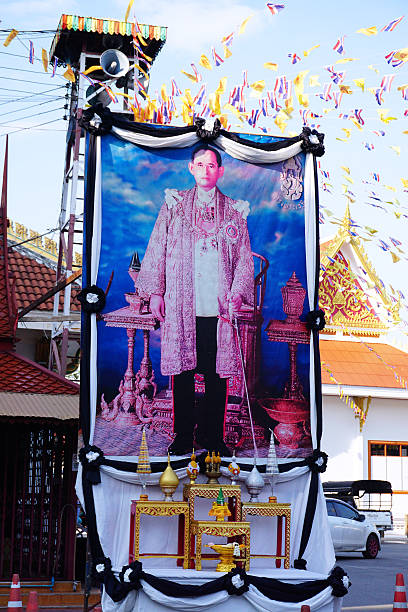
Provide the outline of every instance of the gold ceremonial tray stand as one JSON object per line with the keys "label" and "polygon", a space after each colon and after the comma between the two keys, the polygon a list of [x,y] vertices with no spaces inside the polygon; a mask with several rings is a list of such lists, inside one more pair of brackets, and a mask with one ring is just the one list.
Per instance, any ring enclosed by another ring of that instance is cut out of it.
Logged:
{"label": "gold ceremonial tray stand", "polygon": [[[284,563],[284,568],[289,570],[290,564],[290,521],[291,515],[290,504],[286,503],[262,502],[247,502],[242,504],[242,520],[246,522],[248,515],[254,515],[264,517],[277,517],[278,521],[277,530],[277,546],[276,555],[269,555],[253,554],[247,553],[250,558],[272,558],[276,559],[276,567],[279,568],[283,559]],[[285,535],[284,540],[285,554],[281,555],[282,543],[282,528],[283,518],[285,518],[284,533]]]}
{"label": "gold ceremonial tray stand", "polygon": [[[194,551],[196,551],[196,569],[201,570],[201,537],[204,532],[210,535],[227,535],[227,537],[232,537],[236,535],[244,536],[244,533],[233,533],[233,525],[241,524],[241,488],[239,485],[223,484],[217,484],[192,483],[183,485],[183,499],[189,504],[190,532],[190,537],[189,541],[190,549],[190,568],[194,568]],[[231,512],[231,517],[225,522],[207,520],[199,521],[195,520],[195,498],[198,497],[216,500],[221,486],[224,497],[228,499],[228,505]],[[206,525],[225,527],[224,532],[217,533],[206,531],[202,531]],[[205,554],[205,559],[217,559],[220,557]],[[244,548],[245,553],[242,559],[246,565],[247,552]],[[248,547],[249,545],[249,529],[248,531]],[[200,542],[200,547],[198,544],[198,539]],[[197,534],[197,543],[195,542]]]}
{"label": "gold ceremonial tray stand", "polygon": [[[147,500],[133,500],[131,506],[130,542],[129,557],[130,561],[139,560],[141,556],[145,557],[164,558],[173,558],[179,560],[183,559],[183,568],[188,570],[190,557],[189,538],[190,525],[189,514],[189,504],[184,501],[169,501]],[[155,517],[164,517],[179,516],[178,541],[178,552],[176,555],[168,554],[140,554],[139,550],[140,540],[140,516],[143,514]]]}
{"label": "gold ceremonial tray stand", "polygon": [[[250,547],[250,522],[222,521],[197,521],[193,520],[190,525],[190,533],[193,542],[196,535],[195,557],[196,565],[196,570],[201,570],[201,564],[202,534],[217,536],[225,536],[229,538],[239,536],[243,537],[245,547],[242,552],[242,559],[240,558],[244,563],[246,572],[249,568],[250,559],[249,555]],[[206,556],[206,558],[220,558],[214,557]]]}

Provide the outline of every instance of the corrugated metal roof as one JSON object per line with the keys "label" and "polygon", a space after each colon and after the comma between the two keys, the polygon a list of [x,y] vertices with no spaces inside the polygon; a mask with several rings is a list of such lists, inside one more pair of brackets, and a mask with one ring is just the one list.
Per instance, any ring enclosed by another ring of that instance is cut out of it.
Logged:
{"label": "corrugated metal roof", "polygon": [[9,393],[0,393],[0,416],[17,417],[52,418],[60,420],[79,419],[79,395],[62,395],[40,394],[18,393]]}
{"label": "corrugated metal roof", "polygon": [[[404,388],[402,384],[398,382],[397,377],[408,380],[408,354],[387,344],[376,343],[328,340],[320,340],[320,354],[321,358],[331,370],[338,383],[343,385],[375,387],[398,389]],[[333,384],[327,371],[322,366],[322,383]]]}

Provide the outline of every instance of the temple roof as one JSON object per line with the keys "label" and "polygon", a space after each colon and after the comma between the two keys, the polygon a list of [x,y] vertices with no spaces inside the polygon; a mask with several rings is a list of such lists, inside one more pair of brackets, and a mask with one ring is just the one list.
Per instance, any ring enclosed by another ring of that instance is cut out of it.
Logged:
{"label": "temple roof", "polygon": [[376,387],[401,389],[405,387],[398,380],[398,376],[408,381],[408,354],[389,345],[381,343],[330,340],[320,339],[320,353],[322,364],[322,384],[335,384],[329,374],[328,369],[339,384],[351,386]]}
{"label": "temple roof", "polygon": [[382,282],[378,276],[363,247],[360,239],[354,230],[354,223],[350,215],[349,205],[347,205],[344,217],[335,236],[325,241],[320,244],[321,260],[321,267],[319,297],[320,304],[326,315],[327,326],[324,333],[333,333],[338,330],[348,333],[347,329],[352,329],[354,333],[377,336],[387,332],[392,325],[399,321],[399,301],[388,295]]}

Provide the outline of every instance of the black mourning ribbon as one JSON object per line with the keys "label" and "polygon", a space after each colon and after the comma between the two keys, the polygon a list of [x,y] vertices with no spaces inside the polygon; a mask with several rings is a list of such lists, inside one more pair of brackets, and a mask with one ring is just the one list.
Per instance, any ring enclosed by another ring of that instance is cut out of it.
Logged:
{"label": "black mourning ribbon", "polygon": [[101,481],[99,468],[104,462],[104,455],[102,450],[96,446],[86,445],[80,449],[79,454],[79,459],[83,467],[87,480],[93,484],[99,484]]}
{"label": "black mourning ribbon", "polygon": [[301,147],[304,152],[308,153],[312,153],[315,157],[319,157],[323,156],[325,152],[325,148],[323,144],[324,138],[324,134],[320,133],[313,129],[312,131],[309,127],[303,127],[301,135]]}
{"label": "black mourning ribbon", "polygon": [[213,141],[219,136],[221,128],[222,127],[219,119],[217,117],[212,124],[206,120],[199,117],[195,119],[196,134],[199,138],[204,141]]}
{"label": "black mourning ribbon", "polygon": [[235,568],[231,571],[213,580],[207,581],[200,585],[188,584],[180,584],[175,581],[158,577],[143,571],[142,565],[138,560],[123,566],[118,579],[113,573],[110,558],[102,557],[95,562],[96,574],[104,584],[106,592],[115,603],[123,600],[131,590],[143,589],[142,580],[166,596],[177,598],[186,597],[194,598],[226,590],[229,595],[241,596],[248,591],[251,584],[259,590],[268,599],[283,602],[293,602],[300,603],[314,597],[328,587],[332,587],[332,595],[336,597],[342,597],[347,593],[351,583],[346,573],[343,569],[338,566],[334,568],[326,579],[312,580],[296,583],[290,583],[274,578],[270,578],[248,575],[244,569]]}
{"label": "black mourning ribbon", "polygon": [[309,311],[306,316],[306,323],[309,329],[313,331],[320,331],[324,328],[326,324],[324,311],[320,309],[317,310]]}
{"label": "black mourning ribbon", "polygon": [[104,291],[100,288],[95,285],[91,285],[82,289],[78,295],[77,298],[81,305],[83,311],[89,314],[93,314],[98,313],[104,309],[106,302],[106,297]]}
{"label": "black mourning ribbon", "polygon": [[99,103],[85,110],[80,118],[79,123],[89,134],[100,136],[107,134],[111,131],[113,123],[113,118],[110,109]]}

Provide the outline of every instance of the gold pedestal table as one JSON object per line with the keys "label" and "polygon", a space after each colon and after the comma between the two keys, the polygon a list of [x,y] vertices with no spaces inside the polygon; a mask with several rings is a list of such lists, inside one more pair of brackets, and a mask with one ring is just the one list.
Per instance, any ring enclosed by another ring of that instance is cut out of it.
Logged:
{"label": "gold pedestal table", "polygon": [[[190,533],[192,537],[192,543],[196,538],[195,549],[195,560],[196,570],[201,570],[202,546],[202,534],[217,536],[224,536],[228,538],[233,538],[238,537],[243,539],[243,543],[245,547],[242,552],[242,561],[244,562],[245,570],[249,572],[250,554],[250,522],[225,521],[193,520],[190,524]],[[205,558],[218,559],[218,557],[208,556]],[[193,556],[193,547],[191,550],[191,556]]]}
{"label": "gold pedestal table", "polygon": [[[242,504],[242,520],[246,521],[249,515],[254,515],[264,517],[277,517],[277,547],[275,555],[257,554],[251,554],[250,558],[273,558],[277,561],[275,563],[277,568],[281,568],[281,561],[284,560],[284,569],[289,569],[290,565],[290,519],[291,515],[290,504],[282,503],[260,502],[247,502]],[[283,519],[285,519],[284,532],[284,553],[282,556],[282,547]]]}
{"label": "gold pedestal table", "polygon": [[[140,557],[151,558],[173,558],[177,560],[182,560],[184,569],[188,569],[189,565],[189,506],[187,502],[178,501],[134,500],[131,505],[130,536],[129,562],[140,559]],[[140,516],[143,514],[155,517],[166,517],[179,516],[178,535],[178,549],[177,554],[172,554],[146,553],[140,554],[139,550],[140,538]]]}

